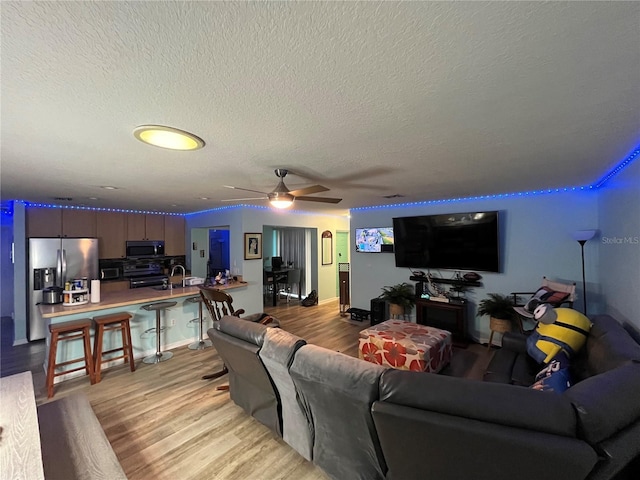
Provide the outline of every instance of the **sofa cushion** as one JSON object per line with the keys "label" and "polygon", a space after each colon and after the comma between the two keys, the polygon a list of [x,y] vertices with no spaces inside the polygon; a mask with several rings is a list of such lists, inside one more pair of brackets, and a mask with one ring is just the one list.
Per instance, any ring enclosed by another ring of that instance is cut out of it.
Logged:
{"label": "sofa cushion", "polygon": [[640,363],[640,345],[636,343],[622,325],[609,315],[599,315],[592,318],[593,325],[584,347],[573,360],[572,370],[575,380],[579,381],[594,375],[606,372],[620,366],[632,363]]}
{"label": "sofa cushion", "polygon": [[405,406],[467,418],[473,418],[481,421],[565,436],[576,436],[576,418],[571,403],[561,396],[545,392],[539,392],[527,388],[489,382],[481,382],[460,378],[389,369],[383,373],[380,382],[380,400]]}
{"label": "sofa cushion", "polygon": [[257,346],[262,346],[265,333],[268,327],[259,323],[255,323],[250,321],[233,316],[223,316],[219,323],[219,330],[241,340],[249,342]]}
{"label": "sofa cushion", "polygon": [[[640,364],[631,363],[588,378],[576,384],[563,394],[574,406],[578,416],[580,434],[588,443],[595,444],[604,440],[628,426],[640,420],[640,370]],[[636,450],[640,454],[640,444]]]}
{"label": "sofa cushion", "polygon": [[266,332],[262,349],[260,350],[259,355],[279,393],[282,409],[282,436],[284,440],[307,460],[312,460],[312,427],[306,417],[304,412],[298,403],[295,387],[289,373],[289,368],[298,349],[306,344],[305,340],[279,328],[270,328]]}
{"label": "sofa cushion", "polygon": [[379,376],[385,371],[384,367],[367,362],[313,345],[304,345],[296,352],[290,371],[301,404],[313,429],[313,462],[319,466],[333,479],[342,479],[381,480],[385,478],[386,466],[371,414],[371,406],[378,397]]}

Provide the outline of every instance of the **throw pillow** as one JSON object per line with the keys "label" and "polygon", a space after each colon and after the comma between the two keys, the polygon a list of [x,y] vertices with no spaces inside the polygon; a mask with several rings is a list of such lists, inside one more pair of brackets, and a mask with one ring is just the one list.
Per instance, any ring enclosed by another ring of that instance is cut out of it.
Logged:
{"label": "throw pillow", "polygon": [[556,371],[550,375],[542,377],[542,378],[534,383],[530,388],[541,391],[551,391],[557,393],[562,393],[571,387],[572,383],[570,375],[569,368],[563,368],[563,369]]}
{"label": "throw pillow", "polygon": [[540,287],[527,302],[524,307],[524,312],[531,318],[533,318],[533,313],[538,306],[544,303],[550,304],[554,307],[558,307],[568,298],[570,294],[565,292],[560,292],[553,290],[548,287]]}
{"label": "throw pillow", "polygon": [[586,316],[572,309],[564,308],[556,308],[554,311],[556,320],[549,324],[539,322],[535,329],[527,339],[527,351],[530,356],[539,363],[547,364],[562,351],[569,357],[575,354],[585,343],[592,324]]}

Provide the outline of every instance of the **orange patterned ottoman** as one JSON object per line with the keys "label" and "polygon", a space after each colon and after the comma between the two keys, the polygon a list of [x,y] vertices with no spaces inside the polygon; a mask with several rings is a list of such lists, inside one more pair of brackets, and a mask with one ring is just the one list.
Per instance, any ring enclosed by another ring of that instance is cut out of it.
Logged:
{"label": "orange patterned ottoman", "polygon": [[420,371],[437,373],[450,362],[452,354],[451,332],[410,322],[392,319],[388,320],[359,332],[359,358],[377,364],[403,370]]}

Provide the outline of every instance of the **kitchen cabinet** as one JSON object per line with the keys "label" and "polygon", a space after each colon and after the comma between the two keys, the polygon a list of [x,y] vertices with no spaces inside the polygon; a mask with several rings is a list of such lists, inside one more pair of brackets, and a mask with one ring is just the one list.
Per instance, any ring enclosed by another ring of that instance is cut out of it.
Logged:
{"label": "kitchen cabinet", "polygon": [[101,259],[110,258],[122,258],[126,257],[125,246],[127,235],[126,225],[127,226],[126,218],[127,214],[120,212],[97,211],[96,214],[96,235],[99,240],[99,256]]}
{"label": "kitchen cabinet", "polygon": [[174,256],[185,255],[185,218],[182,216],[166,215],[164,218],[164,224],[165,254],[168,256]]}
{"label": "kitchen cabinet", "polygon": [[96,237],[96,212],[92,210],[29,207],[26,212],[26,227],[27,237]]}
{"label": "kitchen cabinet", "polygon": [[62,209],[62,237],[96,237],[96,210],[84,210]]}
{"label": "kitchen cabinet", "polygon": [[154,214],[127,214],[127,240],[163,240],[165,237],[165,232],[164,215]]}
{"label": "kitchen cabinet", "polygon": [[58,208],[46,208],[30,207],[26,209],[26,237],[62,237],[62,209]]}

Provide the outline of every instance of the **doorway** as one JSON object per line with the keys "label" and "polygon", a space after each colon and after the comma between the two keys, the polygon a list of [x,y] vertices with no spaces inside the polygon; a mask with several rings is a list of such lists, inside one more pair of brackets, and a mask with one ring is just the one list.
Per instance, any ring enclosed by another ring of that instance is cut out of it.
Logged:
{"label": "doorway", "polygon": [[209,248],[208,271],[208,277],[213,277],[220,273],[230,269],[230,249],[229,238],[230,240],[229,230],[210,229],[209,232]]}

